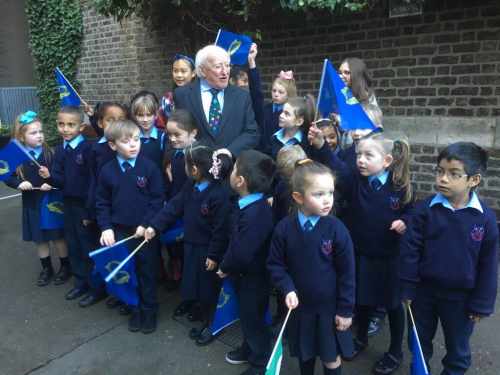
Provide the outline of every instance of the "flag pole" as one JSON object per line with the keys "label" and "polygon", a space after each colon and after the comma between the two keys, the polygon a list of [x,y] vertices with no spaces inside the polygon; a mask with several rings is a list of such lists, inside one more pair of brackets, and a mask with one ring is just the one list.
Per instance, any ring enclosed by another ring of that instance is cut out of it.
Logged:
{"label": "flag pole", "polygon": [[279,343],[280,343],[282,336],[292,310],[293,309],[289,308],[288,312],[282,326],[279,334],[277,338],[272,352],[268,362],[266,366],[266,370],[268,369],[275,354]]}
{"label": "flag pole", "polygon": [[135,235],[132,235],[119,241],[114,243],[113,245],[109,246],[102,247],[93,251],[89,253],[89,256],[92,257],[111,248],[121,244],[135,237]]}
{"label": "flag pole", "polygon": [[60,67],[56,67],[56,71],[57,69],[59,72],[64,78],[68,84],[78,97],[79,98],[81,102],[85,102],[86,103],[75,89],[68,79],[65,76],[59,68]]}
{"label": "flag pole", "polygon": [[15,139],[11,141],[14,142],[23,152],[34,164],[39,168],[43,167],[38,162],[25,148],[18,140]]}
{"label": "flag pole", "polygon": [[[415,334],[415,338],[418,344],[419,355],[420,355],[422,359],[424,359],[424,356],[421,348],[421,344],[420,341],[416,327],[415,321],[414,319],[410,305],[410,303],[406,303],[409,314],[413,327]],[[423,360],[423,362],[424,369],[427,375],[429,373],[428,370],[425,360]]]}
{"label": "flag pole", "polygon": [[319,104],[321,99],[321,95],[323,87],[326,70],[328,59],[324,59],[324,61],[320,85],[318,96],[316,104],[316,110],[315,117],[314,121],[316,122],[318,118],[319,108]]}
{"label": "flag pole", "polygon": [[122,262],[105,278],[105,282],[109,282],[121,269],[148,241],[149,240],[144,240],[141,244],[136,247]]}
{"label": "flag pole", "polygon": [[218,40],[221,32],[222,30],[223,29],[219,29],[217,33],[216,39],[214,44],[217,45]]}

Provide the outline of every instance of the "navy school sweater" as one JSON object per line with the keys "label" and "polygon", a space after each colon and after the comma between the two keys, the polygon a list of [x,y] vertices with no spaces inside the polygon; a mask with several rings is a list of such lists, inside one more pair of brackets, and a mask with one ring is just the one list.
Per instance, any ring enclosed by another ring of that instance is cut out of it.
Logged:
{"label": "navy school sweater", "polygon": [[53,165],[50,171],[51,175],[49,182],[52,186],[62,189],[63,194],[65,198],[69,198],[81,200],[84,205],[86,204],[88,197],[90,182],[90,174],[89,161],[92,145],[93,143],[87,140],[83,140],[74,150],[70,147],[64,149],[62,144],[57,146],[55,150]]}
{"label": "navy school sweater", "polygon": [[180,192],[182,188],[188,179],[185,170],[185,157],[184,153],[176,153],[176,150],[169,150],[170,157],[170,161],[172,177],[172,181],[169,181],[166,177],[167,185],[167,199],[173,198],[176,194]]}
{"label": "navy school sweater", "polygon": [[229,238],[229,217],[232,205],[228,188],[220,183],[211,183],[207,188],[200,192],[196,189],[192,180],[188,180],[178,194],[173,198],[150,220],[149,225],[153,227],[157,233],[163,232],[176,222],[178,219],[183,218],[184,224],[184,242],[198,246],[204,246],[208,247],[208,257],[213,260],[219,262],[222,258],[226,250]]}
{"label": "navy school sweater", "polygon": [[122,171],[116,158],[110,161],[102,168],[98,181],[96,199],[97,222],[102,231],[112,229],[115,224],[129,227],[146,226],[150,219],[161,209],[164,198],[164,187],[163,178],[154,163],[148,159],[140,156],[136,160],[135,167],[126,172]]}
{"label": "navy school sweater", "polygon": [[143,156],[153,161],[160,170],[163,171],[163,167],[164,151],[166,147],[167,138],[164,132],[158,129],[156,129],[158,137],[156,138],[143,138],[141,135],[141,147],[139,155]]}
{"label": "navy school sweater", "polygon": [[321,217],[311,232],[303,232],[296,213],[288,216],[277,224],[273,234],[267,266],[273,283],[285,295],[292,291],[296,291],[299,299],[299,305],[304,311],[317,312],[325,312],[346,317],[352,316],[355,292],[355,272],[352,240],[347,230],[340,220],[332,216]]}
{"label": "navy school sweater", "polygon": [[269,246],[274,226],[273,213],[266,199],[261,199],[241,209],[234,207],[231,217],[230,223],[232,227],[229,245],[219,268],[225,273],[232,274],[266,274],[266,261],[268,256]]}
{"label": "navy school sweater", "polygon": [[467,208],[453,211],[438,203],[429,208],[433,196],[417,204],[415,214],[401,244],[401,259],[400,276],[403,284],[403,299],[414,299],[417,285],[429,286],[445,298],[456,299],[467,299],[468,311],[481,315],[489,315],[493,312],[497,289],[499,234],[494,212],[482,201],[483,213],[473,208]]}
{"label": "navy school sweater", "polygon": [[99,174],[102,169],[104,165],[116,157],[116,153],[110,148],[107,141],[103,143],[96,142],[92,145],[89,157],[90,180],[88,197],[86,206],[89,213],[89,218],[96,219],[96,195],[98,178]]}
{"label": "navy school sweater", "polygon": [[354,244],[356,254],[376,258],[393,257],[399,255],[399,247],[400,235],[395,231],[389,229],[393,221],[400,219],[408,225],[412,213],[413,202],[403,205],[404,191],[395,189],[392,182],[392,172],[388,177],[387,182],[377,191],[372,188],[368,182],[368,178],[361,175],[357,169],[355,170],[327,148],[323,147],[320,151],[319,159],[327,165],[335,172],[337,177],[336,186],[342,194],[342,198],[346,200],[347,208],[344,215],[345,222],[351,234]]}
{"label": "navy school sweater", "polygon": [[[16,173],[12,174],[8,179],[4,181],[6,185],[14,189],[15,189],[24,181],[29,181],[33,187],[39,187],[44,183],[49,183],[48,180],[44,179],[38,174],[39,168],[32,160],[27,160],[21,166],[23,175],[23,179]],[[39,190],[32,190],[28,191],[22,191],[22,204],[23,208],[38,209],[40,205],[40,201],[44,194],[46,193]],[[50,171],[53,158],[46,150],[43,150],[39,157],[36,159],[39,164],[47,167]]]}

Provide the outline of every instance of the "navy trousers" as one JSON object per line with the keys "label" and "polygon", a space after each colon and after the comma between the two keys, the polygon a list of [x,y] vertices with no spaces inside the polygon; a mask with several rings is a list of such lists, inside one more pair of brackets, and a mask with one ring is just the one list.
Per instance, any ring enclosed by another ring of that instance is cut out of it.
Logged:
{"label": "navy trousers", "polygon": [[242,345],[243,350],[247,352],[249,363],[256,367],[265,367],[271,353],[270,349],[271,341],[269,328],[265,322],[265,315],[268,308],[270,287],[269,282],[265,274],[249,274],[235,278],[235,288],[239,299],[240,315],[240,319],[244,341]]}
{"label": "navy trousers", "polygon": [[[155,238],[145,245],[134,255],[136,272],[138,283],[139,307],[143,310],[153,310],[155,313],[158,309],[157,283],[160,259],[159,254],[159,241]],[[114,230],[115,234],[115,240],[118,241],[134,234],[137,228],[133,227],[115,226]],[[132,251],[145,239],[139,238],[129,240],[127,244],[129,251]]]}
{"label": "navy trousers", "polygon": [[424,356],[428,364],[433,354],[433,340],[437,329],[438,321],[440,321],[443,330],[445,341],[446,354],[442,361],[443,368],[442,375],[463,375],[471,365],[471,351],[469,341],[473,330],[474,324],[469,318],[465,299],[457,300],[453,300],[445,297],[435,289],[427,288],[420,288],[417,292],[417,297],[411,304]]}
{"label": "navy trousers", "polygon": [[84,202],[77,199],[64,198],[64,236],[68,246],[68,253],[74,279],[74,284],[76,288],[90,289],[94,289],[92,274],[93,262],[87,254],[98,247],[98,231],[94,225],[86,226],[83,225],[83,220],[87,218],[87,212],[84,205]]}

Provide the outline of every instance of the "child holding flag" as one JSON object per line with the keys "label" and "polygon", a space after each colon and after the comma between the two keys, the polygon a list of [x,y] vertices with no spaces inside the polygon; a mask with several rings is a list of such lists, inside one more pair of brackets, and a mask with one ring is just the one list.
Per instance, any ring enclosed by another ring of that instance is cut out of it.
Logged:
{"label": "child holding flag", "polygon": [[[53,277],[55,285],[64,284],[71,276],[71,269],[68,257],[68,253],[62,229],[44,229],[41,220],[42,210],[50,208],[41,206],[48,203],[43,199],[53,187],[47,181],[39,175],[40,165],[50,169],[53,159],[53,153],[44,141],[44,135],[41,121],[36,113],[32,111],[27,111],[17,117],[13,132],[12,137],[22,144],[35,161],[29,160],[18,167],[15,173],[4,182],[9,186],[22,191],[22,236],[24,241],[30,241],[35,243],[42,268],[37,281],[37,286],[47,286]],[[60,260],[60,268],[55,278],[50,255],[50,242],[55,248]],[[52,209],[57,211],[62,217],[63,204],[55,206],[55,202],[52,202]]]}
{"label": "child holding flag", "polygon": [[329,215],[333,206],[334,176],[328,168],[318,163],[306,159],[298,162],[292,177],[292,195],[298,210],[278,223],[273,234],[267,266],[273,282],[285,296],[285,303],[289,309],[293,309],[287,329],[291,355],[299,358],[301,375],[314,375],[315,360],[318,355],[324,366],[324,374],[341,374],[341,354],[346,354],[352,344],[350,334],[343,332],[350,327],[354,300],[354,266],[353,245],[348,231],[338,219]]}
{"label": "child holding flag", "polygon": [[[160,171],[151,160],[140,155],[140,130],[132,121],[124,120],[111,123],[105,130],[105,136],[108,140],[110,146],[116,153],[116,158],[108,162],[102,169],[98,179],[96,207],[97,211],[97,221],[102,232],[100,240],[101,244],[107,246],[113,245],[116,241],[133,235],[143,236],[146,225],[154,214],[161,209],[164,197],[164,183]],[[136,255],[136,270],[140,298],[138,307],[133,309],[128,326],[129,331],[134,332],[141,331],[146,334],[156,331],[158,306],[157,295],[157,277],[159,261],[159,247],[157,241],[153,241],[145,246]],[[134,247],[138,244],[138,240],[132,240],[129,246]]]}
{"label": "child holding flag", "polygon": [[186,170],[191,180],[185,184],[181,191],[159,212],[151,220],[144,237],[148,240],[172,226],[178,219],[183,218],[184,224],[184,261],[183,276],[181,286],[181,294],[184,301],[197,301],[201,304],[202,322],[201,328],[193,328],[189,335],[200,346],[207,345],[213,341],[213,336],[209,328],[217,302],[219,290],[219,281],[216,273],[218,264],[222,258],[229,240],[228,221],[231,205],[229,199],[229,192],[224,183],[232,167],[232,160],[227,154],[214,152],[211,148],[199,145],[192,145],[185,150],[185,162]]}
{"label": "child holding flag", "polygon": [[91,276],[92,263],[87,253],[97,247],[97,231],[95,226],[91,221],[86,205],[89,191],[90,179],[89,159],[92,143],[85,139],[81,133],[84,128],[82,111],[79,107],[65,106],[59,110],[57,117],[57,129],[64,142],[56,148],[53,163],[50,172],[46,167],[42,167],[40,171],[42,177],[49,178],[50,184],[62,190],[65,214],[64,219],[64,231],[69,253],[72,271],[75,279],[74,287],[64,296],[68,300],[74,300],[88,293],[78,304],[82,307],[87,307],[103,299],[104,295],[101,283],[94,285]]}
{"label": "child holding flag", "polygon": [[273,213],[265,195],[272,186],[275,170],[275,163],[270,157],[255,150],[248,150],[242,152],[238,158],[231,173],[230,180],[231,188],[239,194],[238,208],[234,210],[231,221],[232,227],[230,242],[225,255],[219,266],[218,276],[222,278],[229,276],[234,283],[239,302],[240,309],[239,313],[243,334],[243,342],[239,348],[226,354],[226,361],[232,364],[240,364],[249,362],[251,367],[242,374],[249,375],[262,373],[270,353],[270,332],[264,321],[264,317],[268,308],[270,285],[265,265],[268,254],[270,240],[274,226]]}
{"label": "child holding flag", "polygon": [[402,297],[405,302],[410,301],[425,361],[429,362],[433,353],[433,342],[439,319],[444,333],[446,354],[442,360],[443,370],[440,374],[453,375],[465,374],[471,364],[470,338],[476,322],[493,313],[497,290],[499,236],[495,214],[477,195],[476,190],[487,167],[488,156],[485,150],[473,143],[459,142],[450,145],[439,153],[435,170],[438,193],[421,202],[417,208],[401,247],[401,265]]}

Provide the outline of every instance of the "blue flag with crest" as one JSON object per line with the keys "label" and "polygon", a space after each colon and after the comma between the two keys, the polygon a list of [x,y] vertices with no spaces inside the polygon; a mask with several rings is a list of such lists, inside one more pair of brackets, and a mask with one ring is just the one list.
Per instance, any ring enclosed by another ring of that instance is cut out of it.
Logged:
{"label": "blue flag with crest", "polygon": [[64,216],[63,195],[60,190],[52,190],[43,194],[40,204],[40,228],[46,230],[63,229],[64,225]]}
{"label": "blue flag with crest", "polygon": [[428,367],[427,367],[421,346],[416,327],[411,307],[408,303],[407,307],[410,318],[410,322],[412,326],[410,333],[410,347],[412,354],[412,361],[410,371],[410,375],[429,375]]}
{"label": "blue flag with crest", "polygon": [[66,106],[80,106],[81,102],[80,98],[76,91],[58,67],[54,71],[58,87],[60,102],[61,107]]}
{"label": "blue flag with crest", "polygon": [[368,129],[375,130],[377,128],[370,119],[359,102],[352,94],[350,88],[346,86],[330,62],[325,58],[323,69],[317,106],[319,114],[324,118],[328,118],[331,113],[337,113],[340,117],[340,126],[344,131],[358,129]]}
{"label": "blue flag with crest", "polygon": [[[137,292],[138,284],[137,277],[135,271],[135,263],[132,257],[110,281],[106,283],[106,288],[109,294],[114,296],[128,305],[137,306],[139,302],[138,291]],[[95,271],[104,279],[129,255],[129,251],[127,245],[121,241],[110,247],[106,247],[93,251],[88,255],[93,259],[95,266]]]}
{"label": "blue flag with crest", "polygon": [[230,56],[231,64],[238,65],[244,65],[248,63],[248,56],[252,43],[253,43],[251,38],[245,35],[240,34],[236,34],[219,28],[215,44],[221,47],[227,51]]}
{"label": "blue flag with crest", "polygon": [[223,284],[219,294],[219,297],[213,321],[210,327],[211,335],[215,335],[230,325],[239,320],[239,304],[235,289],[232,282],[226,277],[223,282]]}
{"label": "blue flag with crest", "polygon": [[0,181],[3,181],[10,177],[15,171],[18,166],[26,161],[31,159],[22,146],[16,140],[12,140],[4,147],[0,149]]}

